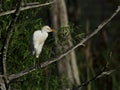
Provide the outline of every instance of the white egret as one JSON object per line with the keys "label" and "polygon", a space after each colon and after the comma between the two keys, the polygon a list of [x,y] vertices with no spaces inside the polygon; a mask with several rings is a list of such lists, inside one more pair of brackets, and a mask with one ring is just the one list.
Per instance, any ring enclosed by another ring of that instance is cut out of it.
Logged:
{"label": "white egret", "polygon": [[33,33],[32,38],[31,44],[32,48],[32,54],[36,56],[36,58],[39,58],[39,56],[42,50],[42,48],[44,44],[44,43],[48,36],[48,32],[52,32],[56,31],[52,29],[48,26],[43,26],[41,30],[37,30]]}

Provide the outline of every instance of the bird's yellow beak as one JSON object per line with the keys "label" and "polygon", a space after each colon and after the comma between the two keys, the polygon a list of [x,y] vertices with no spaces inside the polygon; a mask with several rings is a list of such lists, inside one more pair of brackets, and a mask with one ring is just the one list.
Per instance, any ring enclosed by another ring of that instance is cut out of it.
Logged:
{"label": "bird's yellow beak", "polygon": [[51,29],[51,32],[55,32],[57,30]]}

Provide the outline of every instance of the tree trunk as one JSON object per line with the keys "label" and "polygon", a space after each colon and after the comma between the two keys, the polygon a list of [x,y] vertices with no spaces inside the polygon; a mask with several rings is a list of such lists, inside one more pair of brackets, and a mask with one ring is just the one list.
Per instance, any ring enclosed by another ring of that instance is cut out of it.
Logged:
{"label": "tree trunk", "polygon": [[[84,50],[86,60],[87,66],[86,65],[87,71],[87,80],[90,80],[91,76],[90,78],[90,71],[92,68],[92,62],[93,64],[92,60],[92,56],[91,53],[92,55],[91,48],[91,40],[87,42],[86,45],[85,49]],[[86,34],[89,34],[90,32],[90,22],[88,18],[86,21]],[[91,84],[90,84],[88,85],[87,86],[87,90],[91,90]]]}
{"label": "tree trunk", "polygon": [[[72,52],[66,56],[67,57],[61,58],[64,60],[60,60],[58,63],[58,67],[59,73],[61,79],[62,87],[63,89],[72,87],[74,85],[79,85],[80,83],[79,75],[77,66],[76,61],[75,51]],[[56,2],[54,6],[53,6],[51,11],[52,13],[52,23],[56,30],[58,30],[61,27],[66,27],[68,24],[68,20],[66,8],[65,1],[63,0],[56,0]],[[71,37],[70,32],[69,30],[65,32],[69,33],[68,34],[67,37],[65,34],[65,36],[60,38],[58,34],[60,33],[58,32],[61,32],[60,35],[60,37],[63,33],[64,35],[64,32],[60,31],[61,30],[57,31],[55,40],[56,47],[56,51],[60,50],[58,51],[60,52],[64,51],[70,47],[74,45],[72,43],[71,41]],[[59,43],[58,43],[59,41],[64,41]],[[64,38],[64,40],[62,40],[60,39]],[[62,45],[59,44],[62,43]]]}

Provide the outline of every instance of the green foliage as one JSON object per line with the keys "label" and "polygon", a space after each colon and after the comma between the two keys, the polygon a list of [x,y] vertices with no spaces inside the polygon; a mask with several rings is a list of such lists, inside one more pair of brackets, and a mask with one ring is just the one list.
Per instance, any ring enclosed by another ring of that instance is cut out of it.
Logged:
{"label": "green foliage", "polygon": [[[14,33],[13,31],[12,37],[10,41],[7,58],[7,70],[9,74],[17,73],[21,71],[34,65],[38,60],[33,56],[32,55],[30,51],[30,40],[32,35],[35,30],[41,29],[44,23],[39,14],[41,13],[39,13],[41,9],[42,8],[36,8],[38,9],[33,9],[21,12],[19,17],[15,26]],[[10,84],[12,89],[29,90],[45,90],[46,88],[46,82],[48,77],[48,86],[49,90],[56,90],[59,85],[58,83],[59,81],[58,77],[56,73],[50,73],[47,77],[46,74],[46,70],[42,69],[33,72],[20,78],[16,80],[12,83]],[[0,48],[2,47],[4,39],[6,36],[7,31],[6,31],[9,25],[12,18],[11,15],[6,15],[8,16],[4,16],[0,17],[0,25],[1,23],[0,30]],[[42,53],[40,56],[40,62],[42,62],[54,56],[53,46],[53,41],[52,39],[48,39],[46,42],[47,45],[44,45]],[[4,12],[5,11],[10,10],[16,8],[11,5],[15,6],[16,2],[7,0],[8,1],[4,2],[9,7],[3,7]],[[48,70],[49,72],[52,69],[53,72],[56,72],[56,65],[52,65]],[[36,1],[34,0],[33,0],[34,3]],[[37,1],[39,0],[36,0]]]}
{"label": "green foliage", "polygon": [[[40,19],[26,19],[23,21],[19,21],[20,23],[15,26],[15,29],[13,33],[11,42],[10,43],[7,63],[9,74],[16,73],[18,73],[20,71],[30,67],[34,65],[34,64],[39,61],[34,58],[36,57],[33,57],[30,51],[30,41],[32,34],[35,30],[40,29],[42,26],[42,20]],[[44,86],[45,82],[45,80],[46,76],[44,74],[46,73],[42,70],[38,70],[34,72],[19,79],[18,78],[18,82],[16,83],[11,84],[12,88],[17,88],[17,89],[21,88],[23,90],[26,88],[26,90],[42,90],[47,87]],[[47,60],[53,56],[54,52],[52,50],[52,46],[46,45],[43,48],[42,54],[40,56],[40,62]],[[49,81],[49,85],[51,83],[52,85],[56,84],[57,80],[56,81],[53,77],[53,81]],[[48,87],[51,88],[51,85]],[[57,77],[56,75],[52,74]],[[57,87],[56,85],[54,88]],[[48,42],[50,41],[48,40],[47,40]],[[52,43],[51,41],[50,45]],[[20,83],[19,81],[20,79]]]}
{"label": "green foliage", "polygon": [[[76,44],[82,40],[85,36],[85,33],[78,31],[82,28],[81,27],[73,25],[74,24],[71,24],[60,28],[57,32],[57,38],[58,36],[59,40],[57,40],[57,42],[59,45],[64,46],[67,42],[68,38],[70,40],[75,44]],[[71,37],[68,35],[71,34]],[[62,43],[61,44],[61,42],[62,42]]]}

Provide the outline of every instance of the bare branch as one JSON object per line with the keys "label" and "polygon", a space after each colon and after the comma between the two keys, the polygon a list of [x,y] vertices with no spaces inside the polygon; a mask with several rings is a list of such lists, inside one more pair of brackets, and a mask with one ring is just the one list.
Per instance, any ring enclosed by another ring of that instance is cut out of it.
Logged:
{"label": "bare branch", "polygon": [[[22,7],[21,6],[20,11],[28,10],[29,9],[36,8],[49,5],[55,2],[53,1],[51,2],[42,4],[38,3],[40,4],[36,3],[31,3],[30,6],[28,2],[28,6]],[[8,11],[0,13],[0,16],[2,16],[14,13],[16,11],[14,10],[10,10],[12,11]],[[26,5],[27,5],[27,4],[26,3]]]}
{"label": "bare branch", "polygon": [[[106,75],[109,75],[118,69],[120,69],[120,66],[114,69],[113,69],[106,71],[106,68],[107,70],[109,66],[108,62],[107,62],[105,67],[96,75],[91,79],[81,84],[76,87],[71,88],[70,90],[78,90],[80,87],[80,90],[83,86],[87,86],[89,84],[93,81],[97,80],[97,79]],[[111,53],[110,51],[109,60],[111,60],[112,55],[112,51]]]}
{"label": "bare branch", "polygon": [[28,6],[37,5],[41,3],[37,2],[34,2],[32,3],[24,3],[26,4],[22,5],[23,7]]}
{"label": "bare branch", "polygon": [[120,69],[120,66],[117,67],[117,68],[106,71],[104,71],[108,68],[107,67],[103,67],[105,68],[99,73],[91,79],[85,82],[78,86],[71,89],[69,90],[77,90],[82,87],[85,86],[87,86],[89,84],[93,81],[97,80],[97,79],[107,75],[110,75],[111,74],[119,69]]}
{"label": "bare branch", "polygon": [[[14,29],[15,23],[17,19],[20,12],[21,0],[18,0],[18,4],[12,20],[7,30],[8,32],[7,32],[6,38],[5,38],[5,41],[2,49],[2,58],[1,59],[2,59],[2,63],[3,63],[3,74],[5,75],[5,78],[8,78],[6,76],[7,75],[7,71],[6,71],[6,56],[7,56],[7,51],[8,51],[9,42],[11,38],[11,36]],[[7,80],[7,79],[6,80]]]}
{"label": "bare branch", "polygon": [[4,77],[4,75],[0,75],[0,79],[2,77]]}
{"label": "bare branch", "polygon": [[72,51],[80,46],[83,46],[86,41],[87,41],[94,36],[101,30],[102,30],[102,28],[106,25],[117,15],[120,10],[120,5],[114,13],[113,13],[111,17],[99,25],[97,29],[92,33],[89,35],[85,37],[87,38],[84,38],[81,42],[74,46],[65,51],[64,53],[59,56],[49,60],[42,63],[38,63],[38,64],[34,66],[24,70],[19,73],[14,74],[10,75],[9,74],[9,79],[10,81],[18,78],[29,73],[34,71],[40,68],[46,67],[48,65],[53,63],[54,62],[59,60],[65,56],[69,53],[72,52]]}

